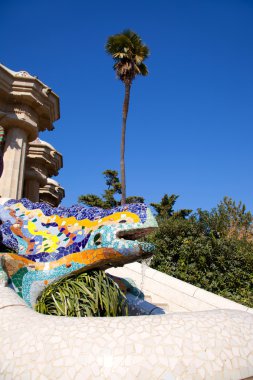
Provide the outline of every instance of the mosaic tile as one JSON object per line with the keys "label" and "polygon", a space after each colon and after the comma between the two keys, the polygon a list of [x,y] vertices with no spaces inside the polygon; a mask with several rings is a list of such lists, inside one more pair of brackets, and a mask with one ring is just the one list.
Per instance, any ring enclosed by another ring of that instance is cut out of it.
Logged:
{"label": "mosaic tile", "polygon": [[10,200],[0,207],[0,219],[3,223],[0,227],[2,243],[15,252],[4,254],[2,260],[4,268],[16,292],[26,301],[29,306],[33,306],[38,296],[49,283],[76,271],[92,269],[104,269],[109,267],[122,265],[151,255],[154,247],[150,244],[136,240],[157,226],[155,219],[145,204],[133,204],[121,206],[108,210],[97,208],[87,208],[81,205],[75,205],[68,208],[61,206],[54,208],[44,203],[34,203],[26,199]]}

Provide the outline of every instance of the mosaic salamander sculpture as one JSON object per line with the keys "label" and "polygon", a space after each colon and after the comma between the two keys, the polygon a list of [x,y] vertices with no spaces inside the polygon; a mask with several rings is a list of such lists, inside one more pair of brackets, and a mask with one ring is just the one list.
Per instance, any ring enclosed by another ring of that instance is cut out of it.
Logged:
{"label": "mosaic salamander sculpture", "polygon": [[131,204],[108,210],[97,208],[89,208],[79,205],[75,205],[69,208],[61,207],[53,208],[43,203],[33,203],[26,199],[5,201],[2,198],[0,208],[0,219],[2,223],[0,230],[3,244],[10,248],[12,252],[0,254],[2,258],[2,266],[7,274],[11,285],[14,289],[26,302],[29,306],[33,307],[40,293],[50,283],[72,273],[77,273],[92,269],[104,269],[114,266],[121,266],[139,259],[151,256],[154,248],[152,244],[136,240],[152,231],[157,225],[156,221],[151,212],[145,204]]}

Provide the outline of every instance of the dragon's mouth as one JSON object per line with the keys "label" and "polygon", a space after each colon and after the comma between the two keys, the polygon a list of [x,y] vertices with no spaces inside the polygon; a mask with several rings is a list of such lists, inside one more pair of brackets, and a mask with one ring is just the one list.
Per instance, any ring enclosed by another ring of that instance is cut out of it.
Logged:
{"label": "dragon's mouth", "polygon": [[116,235],[117,237],[118,238],[126,240],[137,241],[141,238],[142,238],[149,234],[155,230],[155,227],[148,227],[144,228],[141,228],[125,230],[118,231]]}

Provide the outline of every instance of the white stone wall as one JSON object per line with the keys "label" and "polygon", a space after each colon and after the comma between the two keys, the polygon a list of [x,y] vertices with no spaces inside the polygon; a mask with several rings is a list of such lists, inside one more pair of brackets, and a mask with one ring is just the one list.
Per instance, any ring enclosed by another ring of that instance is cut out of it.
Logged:
{"label": "white stone wall", "polygon": [[124,379],[154,380],[158,379],[171,380],[238,380],[253,376],[253,316],[249,313],[237,310],[213,310],[200,312],[172,313],[166,315],[108,318],[79,318],[46,316],[35,312],[26,306],[22,300],[10,288],[0,287],[0,380],[8,380],[49,380]]}
{"label": "white stone wall", "polygon": [[164,304],[166,310],[170,312],[181,311],[199,311],[221,309],[231,309],[245,311],[253,314],[253,309],[227,299],[202,289],[153,269],[147,266],[143,268],[141,264],[135,262],[120,268],[112,268],[108,269],[108,272],[119,277],[130,278],[135,281],[136,285],[143,291],[146,296],[150,296],[151,298],[150,302],[157,304]]}

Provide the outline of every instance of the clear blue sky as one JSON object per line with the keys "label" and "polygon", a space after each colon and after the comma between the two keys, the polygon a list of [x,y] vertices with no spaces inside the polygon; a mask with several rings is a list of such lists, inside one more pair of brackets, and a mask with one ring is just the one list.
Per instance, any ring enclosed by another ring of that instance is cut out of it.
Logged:
{"label": "clear blue sky", "polygon": [[36,1],[2,0],[0,5],[1,21],[0,27],[1,45],[0,62],[14,70],[25,70],[37,76],[61,97],[61,119],[55,123],[55,131],[42,133],[40,137],[54,145],[64,155],[64,166],[57,179],[66,190],[65,206],[75,203],[80,194],[89,193],[101,194],[105,186],[101,172],[108,168],[119,170],[119,153],[121,126],[121,111],[124,92],[122,83],[115,79],[111,58],[104,53],[104,45],[108,36],[128,28],[135,30],[150,48],[152,53],[147,62],[150,74],[147,78],[137,78],[133,85],[127,129],[126,151],[127,195],[143,195],[147,202],[159,201],[166,192],[180,195],[177,207],[210,209],[227,194],[237,201],[241,200],[253,211],[253,0],[156,0],[122,1],[108,0],[78,1],[50,0]]}

